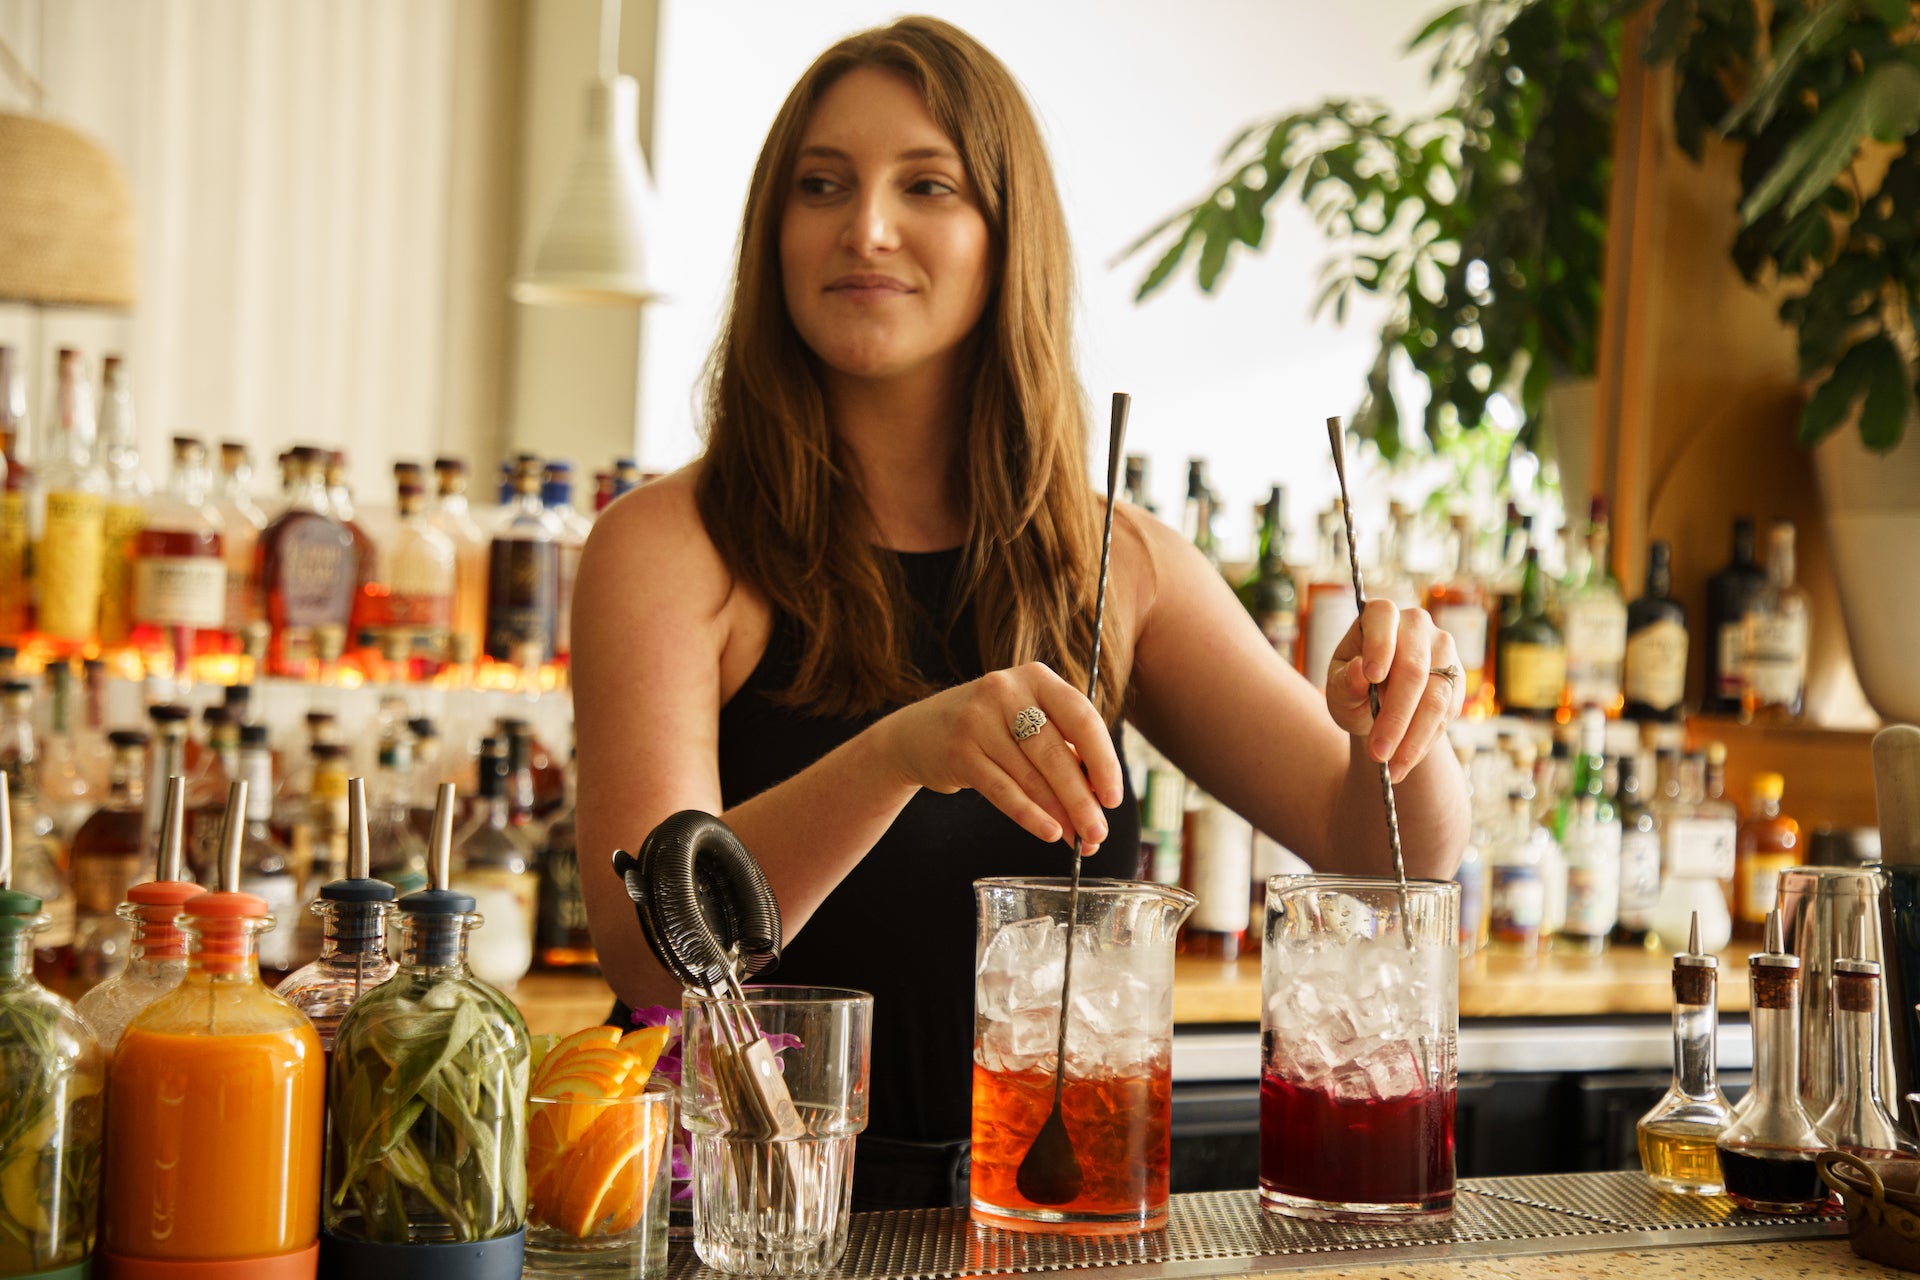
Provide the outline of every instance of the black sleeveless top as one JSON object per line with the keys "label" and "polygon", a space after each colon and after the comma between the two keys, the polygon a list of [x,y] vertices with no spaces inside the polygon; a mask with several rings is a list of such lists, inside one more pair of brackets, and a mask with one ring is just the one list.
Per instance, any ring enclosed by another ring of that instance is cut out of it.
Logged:
{"label": "black sleeveless top", "polygon": [[[874,1003],[868,1137],[909,1142],[949,1142],[967,1139],[970,1127],[975,919],[973,880],[988,876],[1069,874],[1070,846],[1040,842],[972,790],[946,795],[924,790],[914,796],[878,842],[833,891],[785,948],[778,969],[760,980],[780,984],[846,986],[873,993]],[[801,644],[793,621],[777,614],[767,648],[753,673],[719,713],[718,758],[723,804],[730,808],[799,772],[879,719],[884,711],[845,720],[803,716],[773,700],[796,675]],[[913,659],[919,671],[938,687],[952,686],[984,675],[970,606],[954,611],[950,597],[962,553],[897,553],[905,582]],[[1086,876],[1133,878],[1137,872],[1139,817],[1129,780],[1120,806],[1107,812],[1109,838],[1081,869]]]}

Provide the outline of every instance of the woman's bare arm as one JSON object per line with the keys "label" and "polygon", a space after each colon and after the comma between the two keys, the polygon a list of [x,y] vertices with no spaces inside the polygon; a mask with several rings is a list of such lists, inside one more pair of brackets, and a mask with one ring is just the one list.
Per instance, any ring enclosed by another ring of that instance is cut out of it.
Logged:
{"label": "woman's bare arm", "polygon": [[[1334,700],[1348,727],[1337,724],[1327,699],[1271,649],[1219,575],[1179,534],[1141,513],[1123,508],[1151,549],[1152,595],[1142,608],[1133,670],[1134,698],[1131,716],[1144,733],[1201,786],[1319,869],[1381,875],[1390,870],[1375,747],[1382,747],[1396,774],[1396,794],[1407,872],[1416,876],[1446,876],[1457,863],[1467,832],[1466,792],[1457,764],[1441,733],[1454,710],[1427,693],[1429,668],[1431,636],[1401,626],[1384,602],[1370,602],[1365,637],[1358,622],[1336,651]],[[1389,663],[1380,724],[1366,712],[1366,675],[1373,663]]]}

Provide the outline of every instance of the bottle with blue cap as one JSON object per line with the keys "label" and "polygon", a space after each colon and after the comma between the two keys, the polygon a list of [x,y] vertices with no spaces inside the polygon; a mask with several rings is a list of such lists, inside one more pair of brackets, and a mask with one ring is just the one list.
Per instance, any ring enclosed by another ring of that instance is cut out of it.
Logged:
{"label": "bottle with blue cap", "polygon": [[364,777],[349,779],[349,853],[347,875],[322,885],[309,909],[323,922],[320,957],[286,978],[275,992],[306,1014],[318,1033],[324,1050],[331,1052],[342,1017],[367,993],[393,976],[398,967],[386,948],[386,923],[396,896],[393,885],[371,877],[369,825]]}
{"label": "bottle with blue cap", "polygon": [[455,787],[442,783],[437,798],[429,857],[430,886],[398,900],[402,952],[395,977],[359,998],[339,1024],[329,1081],[331,1116],[323,1196],[322,1276],[373,1280],[517,1280],[523,1266],[527,1191],[525,1111],[529,1071],[529,1037],[518,1009],[498,990],[475,977],[467,962],[468,933],[482,924],[472,896],[449,888]]}
{"label": "bottle with blue cap", "polygon": [[45,989],[33,976],[34,935],[46,919],[38,896],[13,888],[11,831],[6,775],[0,771],[0,1087],[7,1101],[0,1108],[0,1274],[42,1280],[85,1280],[93,1250],[99,1185],[104,1063],[97,1041],[71,1004]]}

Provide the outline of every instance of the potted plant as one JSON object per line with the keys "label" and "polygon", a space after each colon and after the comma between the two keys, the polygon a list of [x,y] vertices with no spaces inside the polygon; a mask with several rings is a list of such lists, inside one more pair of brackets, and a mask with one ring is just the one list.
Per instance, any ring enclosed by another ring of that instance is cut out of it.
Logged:
{"label": "potted plant", "polygon": [[1261,247],[1272,201],[1298,199],[1335,246],[1324,265],[1317,311],[1341,320],[1356,292],[1385,298],[1390,308],[1362,402],[1349,421],[1390,460],[1400,453],[1402,413],[1389,383],[1390,362],[1402,355],[1431,389],[1422,427],[1434,442],[1487,421],[1489,400],[1502,394],[1525,420],[1519,443],[1553,448],[1535,428],[1553,415],[1550,392],[1557,386],[1590,384],[1595,364],[1620,43],[1616,6],[1599,0],[1536,0],[1523,4],[1461,4],[1438,15],[1411,39],[1409,50],[1431,50],[1433,81],[1458,85],[1450,106],[1404,117],[1375,102],[1339,98],[1247,127],[1224,148],[1215,189],[1147,233],[1126,254],[1160,251],[1137,293],[1143,300],[1190,264],[1203,292],[1220,287],[1233,254]]}
{"label": "potted plant", "polygon": [[1674,122],[1679,143],[1697,159],[1709,130],[1742,145],[1740,224],[1732,258],[1749,281],[1781,287],[1780,318],[1797,332],[1799,376],[1809,386],[1799,436],[1813,450],[1849,638],[1862,687],[1886,718],[1920,721],[1920,669],[1911,660],[1912,636],[1920,631],[1920,592],[1886,589],[1920,558],[1920,425],[1915,409],[1920,370],[1920,11],[1907,0],[1775,0],[1764,9],[1756,0],[1659,0],[1651,12],[1646,58],[1675,68]]}

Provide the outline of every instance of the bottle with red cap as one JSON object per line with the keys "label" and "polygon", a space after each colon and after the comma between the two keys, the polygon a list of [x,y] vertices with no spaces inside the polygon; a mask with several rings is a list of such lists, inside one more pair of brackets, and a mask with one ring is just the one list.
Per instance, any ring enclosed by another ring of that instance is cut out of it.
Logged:
{"label": "bottle with red cap", "polygon": [[109,1069],[106,1149],[101,1222],[103,1273],[114,1280],[312,1280],[317,1274],[320,1161],[324,1132],[325,1077],[320,1039],[306,1016],[259,981],[257,937],[275,924],[263,899],[238,891],[248,783],[233,782],[221,842],[218,891],[198,894],[184,904],[177,922],[189,939],[188,968],[181,985],[136,1016],[123,1035]]}
{"label": "bottle with red cap", "polygon": [[180,985],[187,971],[187,937],[174,924],[184,904],[205,890],[183,878],[185,779],[177,774],[167,780],[156,879],[131,887],[117,913],[133,927],[128,963],[124,970],[84,993],[77,1007],[107,1054],[114,1051],[126,1027],[139,1013]]}
{"label": "bottle with red cap", "polygon": [[99,1190],[102,1054],[96,1040],[73,1006],[44,988],[33,976],[34,933],[45,920],[39,897],[12,888],[12,851],[6,776],[0,772],[0,1089],[7,1102],[0,1106],[0,1176],[0,1276],[30,1276],[34,1280],[85,1280],[95,1241],[95,1220]]}

